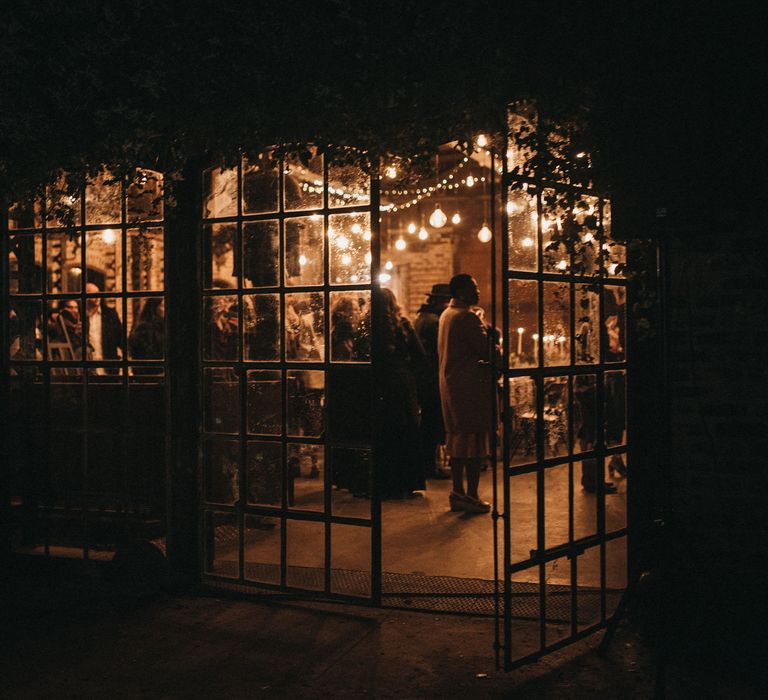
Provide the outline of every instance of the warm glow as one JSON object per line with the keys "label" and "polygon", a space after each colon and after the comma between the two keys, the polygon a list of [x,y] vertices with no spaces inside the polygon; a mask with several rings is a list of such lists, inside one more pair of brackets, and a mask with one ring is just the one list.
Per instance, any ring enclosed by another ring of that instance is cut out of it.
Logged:
{"label": "warm glow", "polygon": [[354,283],[358,282],[359,278],[357,274],[354,274],[350,276],[350,280],[353,284]]}
{"label": "warm glow", "polygon": [[348,265],[350,264],[352,259],[350,255],[346,253],[342,255],[341,260],[342,264],[344,265]]}
{"label": "warm glow", "polygon": [[594,236],[591,232],[587,232],[583,237],[583,241],[584,243],[588,243],[594,240]]}
{"label": "warm glow", "polygon": [[454,225],[456,225],[460,224],[461,220],[461,216],[460,216],[459,212],[457,212],[452,216],[451,221]]}
{"label": "warm glow", "polygon": [[538,333],[534,333],[533,335],[532,333],[532,338],[534,341],[538,341],[539,339],[539,335]]}
{"label": "warm glow", "polygon": [[475,179],[472,175],[468,175],[466,179],[466,184],[468,187],[472,187],[475,183]]}
{"label": "warm glow", "polygon": [[393,268],[393,264],[391,260],[387,260],[385,264],[385,269],[388,270],[392,270]]}
{"label": "warm glow", "polygon": [[400,236],[395,243],[395,247],[398,251],[402,251],[406,249],[406,241],[401,237]]}
{"label": "warm glow", "polygon": [[355,234],[357,234],[361,233],[362,229],[361,225],[358,223],[354,223],[351,227],[351,232]]}
{"label": "warm glow", "polygon": [[480,242],[484,243],[488,243],[492,237],[492,233],[485,222],[482,227],[478,232],[477,236]]}
{"label": "warm glow", "polygon": [[517,333],[521,335],[525,332],[525,329],[522,327],[518,327],[517,329]]}
{"label": "warm glow", "polygon": [[342,234],[336,239],[336,244],[339,249],[344,250],[348,248],[350,244],[349,240],[346,236]]}
{"label": "warm glow", "polygon": [[366,241],[370,241],[372,237],[371,232],[369,231],[365,231],[363,235],[363,239]]}
{"label": "warm glow", "polygon": [[487,146],[488,144],[488,139],[485,134],[480,134],[477,138],[476,142],[479,147],[483,148]]}
{"label": "warm glow", "polygon": [[419,231],[418,236],[419,239],[423,241],[427,240],[429,236],[427,229],[423,226],[422,226]]}
{"label": "warm glow", "polygon": [[384,283],[385,283],[391,280],[391,275],[385,272],[381,272],[379,276],[379,282]]}
{"label": "warm glow", "polygon": [[364,257],[365,263],[369,265],[370,265],[372,260],[372,256],[370,252],[367,252]]}
{"label": "warm glow", "polygon": [[566,337],[564,336],[560,336],[557,338],[557,342],[562,344],[566,342]]}
{"label": "warm glow", "polygon": [[391,165],[386,168],[385,173],[386,177],[390,179],[395,179],[397,176],[397,169],[393,166]]}
{"label": "warm glow", "polygon": [[567,261],[563,259],[564,260],[560,260],[557,264],[557,269],[563,271],[567,269]]}
{"label": "warm glow", "polygon": [[547,232],[551,227],[554,222],[546,219],[542,220],[541,228],[542,232]]}
{"label": "warm glow", "polygon": [[506,205],[506,210],[508,215],[512,215],[518,212],[519,211],[519,207],[518,206],[515,202],[509,201],[508,201]]}
{"label": "warm glow", "polygon": [[522,239],[521,243],[522,247],[526,248],[530,248],[534,245],[534,241],[530,237],[526,237]]}
{"label": "warm glow", "polygon": [[[439,204],[436,204],[434,210],[430,216],[429,221],[430,225],[434,228],[440,228],[444,226],[447,221],[447,218],[445,214],[442,210]],[[418,233],[421,239],[421,231]],[[422,230],[424,230],[423,226]]]}
{"label": "warm glow", "polygon": [[80,267],[74,267],[70,268],[70,273],[75,276],[77,276],[81,275],[82,271]]}
{"label": "warm glow", "polygon": [[608,266],[608,270],[609,274],[614,275],[616,272],[618,265],[617,263],[612,263]]}
{"label": "warm glow", "polygon": [[416,231],[416,227],[415,223],[412,222],[408,224],[407,229],[408,233],[413,235]]}
{"label": "warm glow", "polygon": [[101,236],[104,243],[108,245],[113,245],[116,240],[116,235],[113,229],[105,229]]}
{"label": "warm glow", "polygon": [[575,157],[579,159],[583,158],[587,155],[585,152],[581,151],[576,154]]}
{"label": "warm glow", "polygon": [[306,265],[308,261],[306,256],[302,254],[303,255],[300,255],[298,260],[300,265]]}

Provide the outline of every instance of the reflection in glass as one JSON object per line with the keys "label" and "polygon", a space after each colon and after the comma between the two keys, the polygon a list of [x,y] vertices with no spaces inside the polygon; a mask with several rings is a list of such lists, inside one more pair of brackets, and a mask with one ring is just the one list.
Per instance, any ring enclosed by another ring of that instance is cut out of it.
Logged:
{"label": "reflection in glass", "polygon": [[219,576],[231,578],[236,578],[239,573],[239,532],[236,515],[231,513],[220,513],[208,511],[205,515],[205,572]]}
{"label": "reflection in glass", "polygon": [[[87,360],[116,360],[122,358],[124,354],[122,312],[122,300],[118,298],[107,298],[87,297],[85,304],[84,328],[87,341]],[[99,292],[98,286],[89,281],[86,285],[86,294]],[[100,375],[104,370],[96,370]]]}
{"label": "reflection in glass", "polygon": [[276,286],[279,281],[279,223],[275,220],[243,223],[243,287],[261,287]]}
{"label": "reflection in glass", "polygon": [[536,271],[538,266],[537,239],[538,241],[537,222],[536,197],[529,191],[510,187],[507,192],[507,202],[506,206],[508,226],[509,256],[509,266],[510,270],[529,271]]}
{"label": "reflection in glass", "polygon": [[516,368],[538,366],[538,360],[540,336],[538,330],[538,306],[537,281],[509,280],[509,322],[510,336],[509,367]]}
{"label": "reflection in glass", "polygon": [[93,178],[89,178],[85,190],[86,225],[98,224],[119,224],[122,219],[122,189],[121,184],[108,170],[102,170]]}
{"label": "reflection in glass", "polygon": [[48,313],[46,325],[47,332],[48,354],[49,359],[55,361],[68,361],[81,359],[83,331],[80,301],[76,299],[63,299],[56,301],[48,302]]}
{"label": "reflection in glass", "polygon": [[330,163],[329,168],[329,207],[338,207],[369,204],[370,198],[370,178],[359,166]]}
{"label": "reflection in glass", "polygon": [[299,153],[294,152],[286,154],[284,162],[283,176],[284,188],[284,207],[286,211],[318,209],[323,207],[323,156],[317,153],[317,147],[311,146],[305,152]]}
{"label": "reflection in glass", "polygon": [[596,423],[597,419],[596,412],[597,405],[596,390],[596,375],[576,375],[573,379],[574,414],[573,418],[574,440],[574,453],[592,450],[595,446],[596,434]]}
{"label": "reflection in glass", "polygon": [[542,214],[541,227],[544,267],[544,272],[558,272],[563,273],[569,271],[570,267],[569,253],[565,243],[565,227],[569,214],[565,195],[550,189],[544,189],[542,197]]}
{"label": "reflection in glass", "polygon": [[324,571],[325,553],[325,528],[324,523],[299,520],[286,520],[286,557],[287,561],[286,584],[290,587],[302,589],[323,590],[325,581]]}
{"label": "reflection in glass", "polygon": [[37,360],[42,359],[41,345],[42,337],[42,310],[40,301],[23,301],[13,300],[10,305],[9,320],[10,360]]}
{"label": "reflection in glass", "polygon": [[521,464],[536,461],[536,388],[534,379],[530,377],[511,377],[509,381],[510,423],[510,445],[509,450],[510,464]]}
{"label": "reflection in glass", "polygon": [[277,370],[249,370],[247,374],[248,430],[249,434],[266,435],[280,435],[282,431],[282,389],[281,372]]}
{"label": "reflection in glass", "polygon": [[319,292],[302,292],[285,294],[285,353],[287,361],[320,362],[324,360],[324,307],[323,294]]}
{"label": "reflection in glass", "polygon": [[101,291],[120,291],[122,286],[122,233],[120,229],[107,228],[101,231],[86,232],[86,259],[87,281],[94,281]]}
{"label": "reflection in glass", "polygon": [[228,433],[235,434],[239,432],[239,381],[234,369],[228,367],[214,368],[206,367],[203,371],[205,406],[204,417],[205,415],[204,427],[207,432]]}
{"label": "reflection in glass", "polygon": [[612,234],[611,209],[611,204],[609,200],[604,200],[602,213],[603,235],[603,265],[608,277],[619,278],[624,278],[626,270],[626,244],[613,239]]}
{"label": "reflection in glass", "polygon": [[324,426],[323,413],[324,400],[325,372],[318,370],[289,370],[286,375],[287,391],[287,434],[291,436],[320,437],[323,433]]}
{"label": "reflection in glass", "polygon": [[242,167],[242,204],[243,214],[271,213],[278,210],[278,182],[279,172],[278,161],[274,160],[272,152],[266,152],[243,158]]}
{"label": "reflection in glass", "polygon": [[247,448],[247,478],[248,500],[249,504],[279,506],[282,501],[282,445],[278,442],[249,442]]}
{"label": "reflection in glass", "polygon": [[589,285],[576,285],[575,290],[575,358],[576,364],[593,364],[599,361],[600,336],[599,327],[599,296],[597,292],[592,290]]}
{"label": "reflection in glass", "polygon": [[572,209],[572,220],[577,228],[577,240],[575,244],[574,273],[581,275],[593,275],[597,273],[599,247],[598,214],[599,203],[597,197],[582,195],[577,199]]}
{"label": "reflection in glass", "polygon": [[303,510],[324,511],[324,447],[320,445],[289,443],[287,455],[288,463],[288,503],[289,507]]}
{"label": "reflection in glass", "polygon": [[47,259],[47,288],[49,293],[76,293],[81,291],[82,269],[81,252],[82,238],[79,234],[59,233],[48,232],[46,237],[47,241],[46,255]]}
{"label": "reflection in glass", "polygon": [[279,294],[265,294],[263,295],[247,295],[243,297],[243,313],[245,325],[245,359],[253,361],[276,361],[280,358]]}
{"label": "reflection in glass", "polygon": [[127,278],[126,282],[128,291],[162,291],[164,287],[164,237],[162,228],[151,228],[142,230],[135,229],[127,231]]}
{"label": "reflection in glass", "polygon": [[126,200],[127,221],[131,223],[143,221],[162,221],[164,214],[163,187],[163,177],[162,173],[146,169],[137,169],[135,180],[127,187]]}
{"label": "reflection in glass", "polygon": [[9,293],[14,294],[42,294],[42,234],[32,234],[30,235],[19,235],[10,237],[8,245],[9,251]]}
{"label": "reflection in glass", "polygon": [[626,374],[625,370],[606,372],[604,376],[604,389],[605,439],[607,447],[615,447],[626,443]]}
{"label": "reflection in glass", "polygon": [[544,361],[546,366],[566,365],[570,363],[570,306],[569,285],[564,283],[550,282],[544,282],[544,331],[542,339],[544,346]]}
{"label": "reflection in glass", "polygon": [[332,284],[365,284],[371,281],[370,271],[371,259],[370,246],[371,234],[369,213],[335,214],[329,216],[328,238],[330,261],[330,279]]}
{"label": "reflection in glass", "polygon": [[237,296],[232,295],[210,296],[204,298],[204,317],[205,321],[204,338],[204,360],[217,360],[236,361],[238,356],[239,312]]}
{"label": "reflection in glass", "polygon": [[237,214],[237,169],[224,169],[216,167],[208,169],[203,172],[203,206],[202,217],[206,219],[234,216]]}
{"label": "reflection in glass", "polygon": [[554,377],[544,379],[544,422],[545,444],[545,459],[563,455],[568,453],[568,410],[569,400],[568,377]]}
{"label": "reflection in glass", "polygon": [[323,283],[324,275],[324,246],[325,242],[323,218],[320,214],[307,217],[301,217],[285,220],[285,285],[290,286],[304,286],[319,285]]}
{"label": "reflection in glass", "polygon": [[604,285],[604,321],[606,337],[605,362],[622,362],[626,360],[625,348],[626,344],[626,287]]}
{"label": "reflection in glass", "polygon": [[207,502],[232,505],[239,499],[239,472],[238,468],[239,444],[236,440],[207,440],[205,444],[205,463],[206,467],[205,496]]}
{"label": "reflection in glass", "polygon": [[244,575],[247,580],[276,585],[280,584],[281,556],[281,532],[278,519],[264,516],[245,515],[244,548],[245,569]]}
{"label": "reflection in glass", "polygon": [[331,313],[331,360],[335,362],[370,362],[371,345],[370,328],[370,290],[351,290],[343,292],[334,292],[330,293]]}
{"label": "reflection in glass", "polygon": [[239,261],[235,255],[237,238],[237,224],[215,224],[203,226],[203,234],[205,269],[205,288],[235,288],[238,284],[238,266]]}

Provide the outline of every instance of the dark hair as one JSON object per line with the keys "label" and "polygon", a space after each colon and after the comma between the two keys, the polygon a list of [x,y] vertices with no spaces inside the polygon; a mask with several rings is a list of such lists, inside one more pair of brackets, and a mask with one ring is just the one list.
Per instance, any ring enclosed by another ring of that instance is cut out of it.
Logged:
{"label": "dark hair", "polygon": [[464,291],[471,288],[473,284],[473,279],[471,275],[464,273],[454,275],[450,281],[449,286],[452,297],[457,297]]}
{"label": "dark hair", "polygon": [[379,297],[381,301],[383,326],[382,331],[382,337],[385,348],[390,352],[394,352],[397,344],[398,337],[404,337],[405,335],[402,325],[402,312],[397,302],[395,295],[390,289],[381,287],[379,291]]}

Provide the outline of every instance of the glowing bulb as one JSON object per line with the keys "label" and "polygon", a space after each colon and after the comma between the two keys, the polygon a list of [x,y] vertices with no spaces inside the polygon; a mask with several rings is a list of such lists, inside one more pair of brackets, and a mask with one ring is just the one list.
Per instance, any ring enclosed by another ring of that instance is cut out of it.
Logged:
{"label": "glowing bulb", "polygon": [[521,335],[525,332],[525,329],[522,327],[518,327],[517,329],[517,333]]}
{"label": "glowing bulb", "polygon": [[481,229],[478,231],[477,236],[480,242],[484,243],[488,243],[492,237],[492,233],[488,226],[484,223]]}
{"label": "glowing bulb", "polygon": [[101,238],[105,244],[110,245],[114,244],[116,240],[116,235],[113,229],[107,229],[102,232]]}
{"label": "glowing bulb", "polygon": [[584,243],[588,243],[594,240],[594,236],[591,232],[587,232],[583,237],[583,241]]}
{"label": "glowing bulb", "polygon": [[556,268],[562,271],[563,271],[567,269],[567,261],[563,259],[558,262]]}
{"label": "glowing bulb", "polygon": [[519,211],[519,207],[518,206],[515,202],[509,201],[508,201],[506,205],[506,211],[508,215],[512,215],[518,212]]}
{"label": "glowing bulb", "polygon": [[583,158],[587,155],[585,152],[581,151],[576,154],[575,157],[579,159]]}
{"label": "glowing bulb", "polygon": [[487,146],[488,144],[488,140],[485,134],[480,134],[477,138],[476,142],[479,147],[483,148]]}
{"label": "glowing bulb", "polygon": [[398,251],[402,251],[406,249],[406,241],[401,237],[400,236],[395,243],[395,247]]}
{"label": "glowing bulb", "polygon": [[350,255],[346,253],[342,255],[341,260],[342,264],[345,265],[349,265],[351,262],[351,257]]}
{"label": "glowing bulb", "polygon": [[348,248],[350,244],[348,238],[342,234],[338,238],[336,241],[337,247],[343,250]]}
{"label": "glowing bulb", "polygon": [[385,269],[388,270],[392,270],[393,268],[393,264],[391,260],[387,260],[385,264]]}
{"label": "glowing bulb", "polygon": [[466,179],[466,183],[467,187],[472,187],[475,183],[475,179],[472,175],[468,175]]}
{"label": "glowing bulb", "polygon": [[352,233],[357,234],[361,233],[362,229],[361,225],[358,223],[354,223],[351,227],[351,231]]}
{"label": "glowing bulb", "polygon": [[[434,210],[430,216],[429,221],[430,225],[434,228],[440,228],[444,226],[447,222],[447,218],[445,214],[442,210],[439,204],[436,204]],[[421,230],[419,233],[421,239]]]}
{"label": "glowing bulb", "polygon": [[302,266],[307,264],[308,261],[305,255],[301,254],[303,255],[300,255],[298,260],[300,265]]}
{"label": "glowing bulb", "polygon": [[527,248],[533,247],[534,243],[533,239],[529,237],[526,237],[522,239],[521,243],[522,247]]}
{"label": "glowing bulb", "polygon": [[395,179],[397,176],[397,170],[393,165],[392,167],[391,165],[386,168],[385,173],[386,177],[390,179]]}
{"label": "glowing bulb", "polygon": [[461,220],[461,216],[460,216],[459,212],[457,212],[452,216],[451,221],[454,225],[456,225],[460,224]]}
{"label": "glowing bulb", "polygon": [[532,333],[532,339],[536,341],[540,340],[539,339],[539,335],[538,333],[534,333],[533,335]]}
{"label": "glowing bulb", "polygon": [[71,267],[70,270],[71,274],[75,276],[78,276],[82,274],[82,271],[80,267]]}
{"label": "glowing bulb", "polygon": [[385,283],[391,280],[391,275],[385,272],[381,272],[379,276],[379,280],[381,283]]}
{"label": "glowing bulb", "polygon": [[367,252],[364,257],[365,263],[369,265],[371,264],[372,258],[371,253],[369,252]]}
{"label": "glowing bulb", "polygon": [[408,233],[413,235],[416,231],[416,227],[415,223],[412,222],[408,224],[407,229]]}
{"label": "glowing bulb", "polygon": [[424,226],[422,226],[419,231],[418,235],[419,239],[423,241],[427,240],[429,235],[428,232]]}

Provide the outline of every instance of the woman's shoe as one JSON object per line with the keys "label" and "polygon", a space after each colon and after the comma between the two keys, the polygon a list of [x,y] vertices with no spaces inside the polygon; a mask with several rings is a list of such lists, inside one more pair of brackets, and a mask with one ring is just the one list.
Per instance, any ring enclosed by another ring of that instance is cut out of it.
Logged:
{"label": "woman's shoe", "polygon": [[477,499],[467,496],[467,500],[464,508],[465,512],[481,514],[490,512],[491,508],[491,504],[478,498]]}

